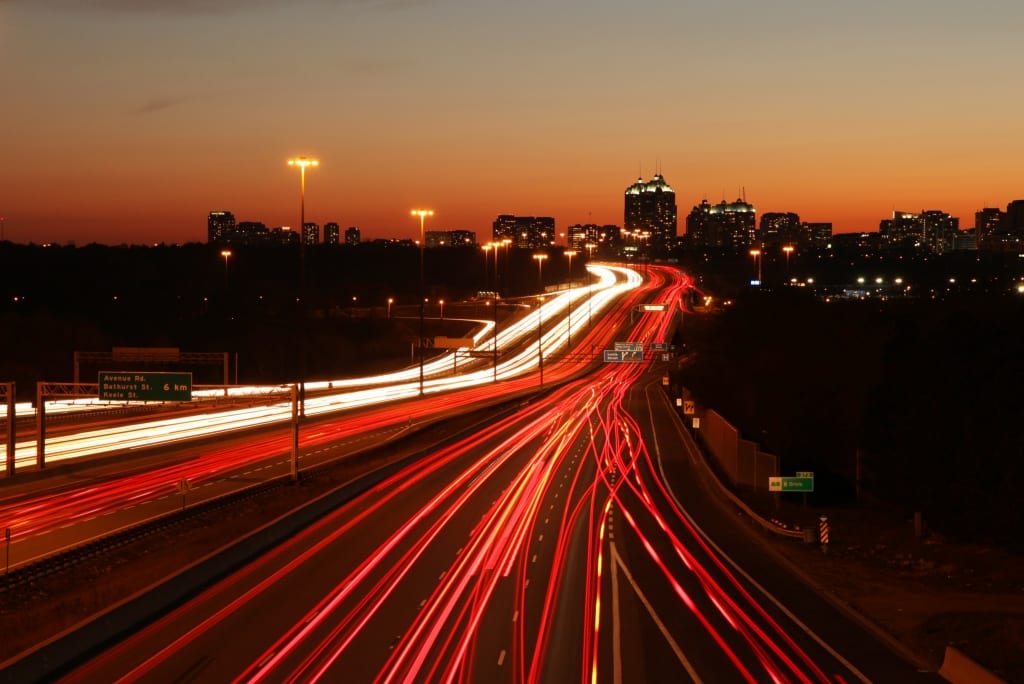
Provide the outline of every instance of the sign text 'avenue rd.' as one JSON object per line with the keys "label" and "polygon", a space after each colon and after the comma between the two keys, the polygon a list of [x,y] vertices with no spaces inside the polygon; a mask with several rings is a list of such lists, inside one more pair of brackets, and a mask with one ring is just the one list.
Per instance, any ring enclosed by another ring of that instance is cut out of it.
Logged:
{"label": "sign text 'avenue rd.'", "polygon": [[122,401],[190,401],[192,397],[192,374],[187,372],[122,372],[100,371],[98,377],[98,396],[99,400]]}

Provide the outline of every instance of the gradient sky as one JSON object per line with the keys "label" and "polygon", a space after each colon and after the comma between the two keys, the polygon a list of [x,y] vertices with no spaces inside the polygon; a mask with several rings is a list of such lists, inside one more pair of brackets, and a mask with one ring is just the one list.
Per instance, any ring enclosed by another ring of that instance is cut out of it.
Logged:
{"label": "gradient sky", "polygon": [[971,228],[975,210],[1024,197],[1024,2],[1017,0],[187,0],[0,0],[0,210],[7,238],[18,242],[137,243],[205,241],[207,212],[220,209],[274,226],[299,224],[299,176],[285,160],[300,155],[317,157],[322,166],[307,173],[306,219],[360,226],[364,238],[418,236],[413,206],[435,209],[427,229],[470,229],[485,239],[497,214],[553,215],[560,233],[573,223],[622,223],[624,188],[659,169],[676,191],[681,223],[694,203],[736,198],[742,189],[758,211],[795,211],[806,221],[832,221],[837,232],[874,229],[893,210],[943,209]]}

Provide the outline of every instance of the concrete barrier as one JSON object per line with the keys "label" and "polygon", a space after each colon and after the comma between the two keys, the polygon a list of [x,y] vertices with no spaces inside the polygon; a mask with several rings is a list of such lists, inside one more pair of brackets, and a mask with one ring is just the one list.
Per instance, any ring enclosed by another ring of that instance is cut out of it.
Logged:
{"label": "concrete barrier", "polygon": [[953,646],[947,646],[945,652],[942,665],[937,673],[952,684],[1008,684],[1005,680],[992,673],[965,654]]}

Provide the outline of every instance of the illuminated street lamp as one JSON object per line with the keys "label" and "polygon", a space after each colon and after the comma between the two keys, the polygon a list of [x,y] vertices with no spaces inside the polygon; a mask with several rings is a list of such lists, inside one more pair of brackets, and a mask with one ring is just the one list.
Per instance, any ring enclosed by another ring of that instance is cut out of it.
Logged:
{"label": "illuminated street lamp", "polygon": [[[509,266],[509,253],[513,240],[510,238],[503,238],[497,246],[503,246],[505,249],[506,280],[508,278]],[[497,253],[496,255],[495,260],[496,274],[496,283],[497,281]]]}
{"label": "illuminated street lamp", "polygon": [[419,217],[420,225],[420,311],[419,338],[419,394],[422,396],[424,392],[424,352],[423,348],[424,342],[425,289],[424,270],[425,228],[424,226],[425,218],[434,215],[433,210],[427,209],[413,209],[410,215]]}
{"label": "illuminated street lamp", "polygon": [[539,379],[540,386],[543,387],[543,365],[542,342],[542,318],[541,311],[543,303],[543,289],[542,270],[543,262],[549,257],[545,254],[534,254],[533,257],[538,262],[538,288],[539,292],[538,303],[538,357]]}
{"label": "illuminated street lamp", "polygon": [[572,294],[571,292],[573,284],[572,275],[572,258],[577,254],[576,250],[570,249],[563,252],[568,259],[569,277],[569,283],[570,289],[567,312],[567,350],[571,342],[571,318]]}
{"label": "illuminated street lamp", "polygon": [[387,319],[389,319],[390,321],[391,315],[391,308],[394,301],[395,300],[391,297],[390,296],[387,300]]}
{"label": "illuminated street lamp", "polygon": [[[587,274],[588,278],[588,328],[592,326],[592,301],[593,279],[588,270]],[[588,261],[592,260],[594,251],[596,249],[597,245],[593,243],[587,243],[585,246],[588,252]]]}
{"label": "illuminated street lamp", "polygon": [[220,255],[224,258],[225,270],[225,288],[228,283],[228,260],[232,255],[232,251],[225,249],[220,252]]}
{"label": "illuminated street lamp", "polygon": [[[498,316],[497,312],[498,306],[498,248],[502,246],[502,242],[490,242],[483,246],[485,258],[485,279],[484,290],[491,289],[493,309],[492,308],[493,322],[493,380],[497,383],[498,349]],[[487,278],[487,254],[492,248],[494,251],[494,283],[492,289]]]}
{"label": "illuminated street lamp", "polygon": [[440,321],[442,321],[443,323],[444,309],[444,300],[440,298],[439,302],[440,312]]}
{"label": "illuminated street lamp", "polygon": [[762,253],[760,249],[751,249],[749,253],[754,258],[757,268],[757,279],[759,285],[762,279],[762,274],[761,259]]}
{"label": "illuminated street lamp", "polygon": [[782,251],[785,253],[786,259],[786,270],[787,274],[789,273],[790,259],[791,254],[794,250],[794,247],[791,245],[786,245],[782,247]]}
{"label": "illuminated street lamp", "polygon": [[490,290],[489,265],[489,251],[495,247],[494,242],[489,242],[481,246],[484,256],[485,269],[484,278],[484,285],[483,290]]}
{"label": "illuminated street lamp", "polygon": [[[307,167],[315,167],[319,165],[318,160],[303,157],[288,160],[288,165],[298,167],[300,171],[300,222],[299,226],[300,284],[299,300],[300,304],[300,312],[305,303],[306,280],[305,271],[305,229],[304,210],[305,172]],[[300,375],[298,395],[299,414],[300,418],[305,416],[304,408],[305,390],[305,347],[306,327],[305,316],[302,316],[302,331],[300,339]]]}
{"label": "illuminated street lamp", "polygon": [[306,240],[305,231],[304,208],[305,172],[307,167],[315,167],[319,165],[318,160],[301,157],[294,159],[289,159],[287,163],[291,166],[297,166],[300,170],[300,225],[299,229],[300,251],[300,256],[304,258],[304,247]]}

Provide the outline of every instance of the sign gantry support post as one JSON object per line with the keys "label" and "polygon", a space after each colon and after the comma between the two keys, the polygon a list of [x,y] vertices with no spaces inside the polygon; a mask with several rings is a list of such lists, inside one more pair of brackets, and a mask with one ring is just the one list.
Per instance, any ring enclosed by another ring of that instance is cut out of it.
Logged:
{"label": "sign gantry support post", "polygon": [[45,463],[45,403],[44,382],[38,380],[37,385],[36,430],[37,435],[36,444],[36,456],[37,466],[43,470]]}
{"label": "sign gantry support post", "polygon": [[298,386],[294,384],[291,387],[292,419],[292,435],[291,458],[291,478],[293,482],[298,482],[299,477],[298,472],[299,423],[298,392]]}
{"label": "sign gantry support post", "polygon": [[15,470],[16,426],[15,383],[13,382],[1,384],[0,389],[5,393],[6,401],[7,428],[6,443],[6,477],[13,477]]}

